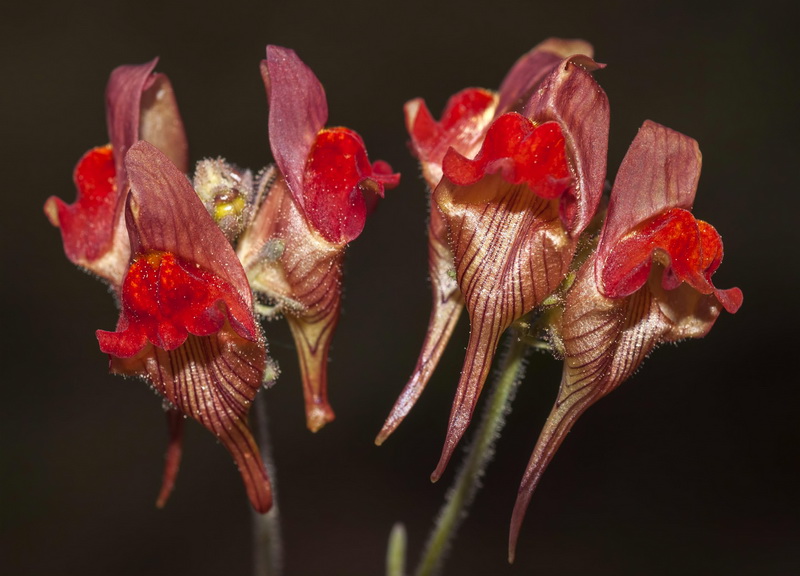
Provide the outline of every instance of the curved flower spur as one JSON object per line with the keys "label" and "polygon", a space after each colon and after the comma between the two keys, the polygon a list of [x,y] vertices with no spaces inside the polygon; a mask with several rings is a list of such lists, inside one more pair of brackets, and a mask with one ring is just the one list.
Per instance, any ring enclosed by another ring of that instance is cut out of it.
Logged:
{"label": "curved flower spur", "polygon": [[[450,274],[454,275],[470,316],[470,335],[465,361],[452,409],[443,453],[431,479],[438,480],[468,426],[502,333],[515,321],[540,305],[565,278],[580,236],[595,214],[604,186],[609,106],[605,94],[589,73],[598,67],[588,56],[580,55],[546,61],[546,74],[523,59],[505,83],[516,87],[517,97],[502,92],[500,101],[516,102],[517,112],[506,112],[496,118],[488,128],[472,160],[451,147],[442,160],[443,177],[431,197],[440,213],[452,256]],[[416,397],[421,389],[415,375],[394,410],[408,410],[403,396]],[[518,76],[524,72],[532,75],[535,81],[529,85]],[[397,424],[394,411],[387,422],[391,428]]]}
{"label": "curved flower spur", "polygon": [[327,366],[329,346],[339,317],[341,298],[342,261],[347,244],[359,236],[371,211],[386,188],[396,187],[399,178],[384,161],[369,162],[364,144],[357,133],[345,127],[324,128],[328,113],[324,89],[314,74],[292,50],[269,45],[261,69],[269,104],[269,138],[277,170],[269,170],[262,176],[259,193],[267,195],[239,242],[238,252],[254,291],[272,304],[273,308],[259,307],[268,316],[278,311],[287,318],[297,348],[302,374],[308,429],[316,431],[335,418],[327,397]]}
{"label": "curved flower spur", "polygon": [[713,227],[690,214],[700,173],[701,158],[697,143],[689,137],[649,121],[641,127],[618,171],[597,249],[579,269],[564,298],[560,319],[552,326],[554,342],[565,363],[558,397],[539,437],[521,483],[512,518],[509,543],[509,558],[512,562],[521,525],[535,487],[571,427],[586,409],[628,379],[657,344],[706,336],[723,309],[735,314],[744,299],[740,289],[717,290],[710,279],[723,259],[722,239]]}

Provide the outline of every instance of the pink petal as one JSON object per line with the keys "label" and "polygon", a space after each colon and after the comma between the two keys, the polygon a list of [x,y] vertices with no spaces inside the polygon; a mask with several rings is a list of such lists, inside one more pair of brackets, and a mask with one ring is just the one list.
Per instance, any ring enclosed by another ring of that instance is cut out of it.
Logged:
{"label": "pink petal", "polygon": [[147,140],[167,154],[183,173],[188,171],[188,149],[183,125],[171,85],[166,76],[152,73],[158,62],[157,58],[145,64],[120,66],[112,71],[106,90],[106,114],[109,138],[114,152],[120,194],[125,195],[128,183],[124,159],[129,148],[140,139]]}

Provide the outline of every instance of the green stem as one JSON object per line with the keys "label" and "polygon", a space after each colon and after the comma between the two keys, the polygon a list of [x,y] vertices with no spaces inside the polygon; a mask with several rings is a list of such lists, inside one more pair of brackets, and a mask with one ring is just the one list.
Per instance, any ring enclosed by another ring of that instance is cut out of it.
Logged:
{"label": "green stem", "polygon": [[266,403],[263,393],[256,395],[254,404],[256,433],[258,438],[261,456],[272,483],[273,506],[265,515],[252,511],[253,530],[254,576],[281,576],[283,555],[279,512],[275,479],[276,479],[275,468],[271,453],[271,444],[268,429]]}
{"label": "green stem", "polygon": [[394,525],[390,534],[387,550],[386,563],[386,576],[405,576],[405,568],[406,546],[407,541],[405,528],[401,522]]}
{"label": "green stem", "polygon": [[447,551],[477,492],[482,477],[489,462],[494,454],[494,445],[503,427],[518,385],[524,375],[528,345],[519,338],[516,333],[512,333],[510,345],[503,358],[500,370],[486,404],[479,427],[468,450],[467,456],[449,492],[432,531],[422,558],[416,572],[416,576],[434,576],[440,572]]}

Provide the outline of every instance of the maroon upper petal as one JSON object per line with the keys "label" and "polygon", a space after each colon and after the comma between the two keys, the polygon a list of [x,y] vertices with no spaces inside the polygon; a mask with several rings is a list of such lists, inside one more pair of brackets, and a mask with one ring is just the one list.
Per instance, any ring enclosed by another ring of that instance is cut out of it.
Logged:
{"label": "maroon upper petal", "polygon": [[[141,254],[151,251],[168,252],[219,277],[235,289],[244,306],[248,309],[252,307],[252,295],[246,275],[232,247],[207,211],[184,174],[158,149],[146,142],[140,141],[131,148],[126,157],[126,163],[131,183],[131,191],[128,203],[127,220],[133,254]],[[248,332],[255,335],[257,330],[252,319],[246,321]]]}
{"label": "maroon upper petal", "polygon": [[518,59],[509,71],[498,89],[499,99],[497,110],[497,115],[512,111],[519,111],[532,92],[553,69],[565,58],[580,54],[591,58],[594,50],[590,44],[582,40],[569,40],[554,38],[550,38],[539,44]]}
{"label": "maroon upper petal", "polygon": [[665,290],[673,290],[684,281],[702,294],[714,294],[731,314],[741,306],[742,296],[740,289],[720,290],[714,287],[711,278],[721,262],[723,251],[720,236],[712,226],[695,218],[689,211],[693,202],[701,169],[701,156],[696,140],[648,120],[640,129],[623,161],[614,184],[606,220],[597,251],[597,281],[606,297],[617,298],[627,296],[640,288],[647,281],[654,258],[665,266],[662,281]]}
{"label": "maroon upper petal", "polygon": [[182,122],[169,80],[162,74],[153,74],[158,58],[145,64],[120,66],[112,71],[106,90],[106,115],[109,138],[114,152],[118,189],[122,195],[126,192],[128,183],[124,160],[128,149],[140,139],[147,140],[162,150],[182,172],[188,172],[188,147]]}
{"label": "maroon upper petal", "polygon": [[701,155],[698,144],[694,139],[651,121],[646,121],[639,130],[620,166],[614,184],[598,249],[599,261],[604,261],[610,251],[624,235],[649,218],[673,208],[691,210],[699,180],[701,165]]}
{"label": "maroon upper petal", "polygon": [[273,156],[279,169],[286,179],[288,187],[302,208],[306,207],[303,192],[303,180],[306,163],[319,131],[324,127],[328,116],[326,97],[322,85],[309,67],[304,64],[293,50],[271,45],[267,47],[267,58],[261,64],[261,73],[267,92],[269,107],[269,136]]}
{"label": "maroon upper petal", "polygon": [[154,60],[146,64],[122,66],[112,72],[106,90],[106,108],[108,129],[111,146],[92,150],[83,157],[76,168],[74,177],[78,193],[77,201],[70,206],[53,196],[45,203],[45,212],[52,224],[61,228],[65,252],[70,260],[107,280],[115,287],[119,286],[127,266],[130,252],[122,211],[129,184],[124,163],[125,152],[139,139],[146,139],[163,150],[185,172],[188,168],[186,138],[171,85],[165,76],[151,73],[158,60]]}
{"label": "maroon upper petal", "polygon": [[526,105],[521,113],[537,122],[555,121],[559,123],[565,138],[570,167],[574,177],[574,185],[562,199],[561,208],[562,220],[570,233],[576,237],[586,228],[594,216],[602,196],[606,174],[609,120],[609,104],[605,93],[589,73],[601,67],[587,56],[573,56],[566,59],[545,79]]}

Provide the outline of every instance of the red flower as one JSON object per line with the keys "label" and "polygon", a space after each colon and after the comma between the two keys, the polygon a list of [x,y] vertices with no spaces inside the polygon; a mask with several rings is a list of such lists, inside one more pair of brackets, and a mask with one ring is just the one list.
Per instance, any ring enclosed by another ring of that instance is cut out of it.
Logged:
{"label": "red flower", "polygon": [[562,316],[555,329],[555,337],[564,359],[564,369],[558,398],[539,438],[521,484],[512,519],[509,552],[512,560],[521,524],[532,494],[543,472],[574,423],[587,408],[617,387],[635,371],[647,355],[660,343],[705,336],[723,309],[735,314],[742,302],[742,292],[737,288],[721,290],[714,287],[711,278],[722,260],[722,243],[714,227],[694,218],[690,213],[699,177],[701,160],[697,143],[692,139],[648,120],[641,128],[623,161],[616,178],[605,222],[596,251],[579,269],[574,282],[567,292]]}
{"label": "red flower", "polygon": [[172,488],[179,465],[184,414],[196,418],[220,438],[233,455],[241,471],[253,506],[261,512],[268,510],[271,500],[269,483],[257,449],[245,421],[248,407],[259,387],[266,360],[266,346],[252,313],[252,297],[244,272],[228,241],[211,219],[184,175],[188,168],[187,143],[171,86],[166,76],[153,73],[157,59],[145,65],[119,67],[112,72],[106,92],[107,123],[111,144],[90,150],[77,164],[74,177],[79,197],[71,206],[52,196],[45,204],[45,212],[52,224],[61,228],[65,252],[71,261],[103,278],[115,289],[122,308],[116,332],[97,331],[101,349],[111,355],[112,372],[140,375],[148,379],[170,404],[167,414],[170,442],[158,505],[163,506]]}
{"label": "red flower", "polygon": [[268,194],[250,226],[240,240],[238,252],[255,290],[273,303],[287,317],[298,351],[302,373],[308,427],[315,432],[335,417],[327,398],[327,363],[329,347],[339,314],[341,293],[341,265],[346,245],[360,235],[369,213],[385,189],[398,185],[399,178],[384,161],[370,163],[363,142],[358,134],[347,128],[323,128],[328,114],[324,89],[316,77],[292,50],[269,45],[261,70],[268,97],[270,143],[277,168],[263,176],[261,186]]}
{"label": "red flower", "polygon": [[121,66],[112,71],[106,90],[106,113],[110,144],[90,150],[79,162],[73,175],[79,196],[74,204],[68,205],[56,197],[50,197],[45,204],[45,213],[54,226],[60,227],[66,255],[71,261],[106,280],[115,288],[119,287],[127,266],[130,250],[122,214],[129,183],[123,161],[126,151],[139,139],[147,140],[160,148],[184,172],[188,169],[187,145],[182,123],[170,82],[164,74],[153,74],[157,59],[146,64]]}
{"label": "red flower", "polygon": [[[101,350],[111,355],[111,371],[120,374],[145,376],[178,413],[195,418],[220,439],[237,463],[253,507],[260,512],[267,512],[272,501],[269,479],[246,421],[250,405],[260,387],[265,366],[266,345],[252,311],[252,297],[246,275],[233,249],[183,174],[164,154],[147,142],[141,141],[130,148],[124,163],[132,186],[126,202],[126,221],[133,256],[121,287],[121,313],[115,332],[97,331]],[[159,501],[163,505],[173,480],[168,474]],[[167,469],[177,471],[177,462],[169,462]]]}
{"label": "red flower", "polygon": [[[467,427],[488,372],[501,335],[512,322],[537,307],[558,286],[566,274],[579,237],[595,213],[603,190],[608,123],[608,104],[604,94],[588,72],[598,66],[587,56],[564,57],[552,51],[554,47],[567,51],[576,45],[549,41],[527,55],[510,71],[498,100],[523,112],[508,112],[498,116],[481,137],[460,138],[445,127],[460,125],[450,117],[460,101],[452,99],[439,130],[455,143],[478,142],[479,147],[470,146],[467,155],[451,147],[440,161],[444,175],[431,197],[439,211],[432,210],[430,266],[433,276],[435,303],[427,339],[415,371],[378,437],[379,443],[397,426],[419,396],[453,328],[463,300],[470,314],[471,331],[465,362],[452,410],[444,450],[432,478],[438,479]],[[441,149],[432,145],[415,146],[424,151]],[[471,111],[472,118],[484,116]]]}

